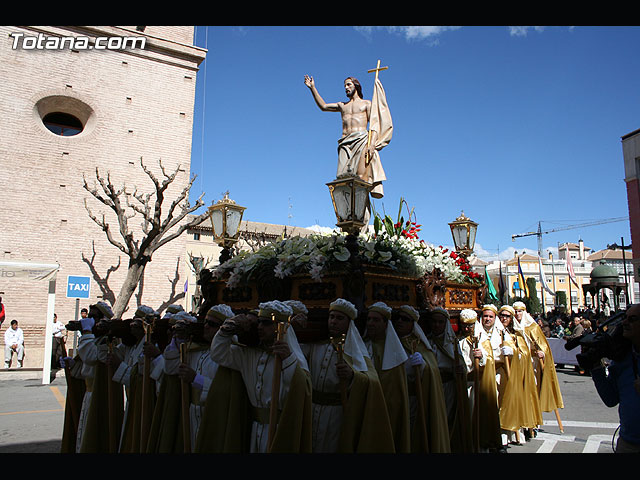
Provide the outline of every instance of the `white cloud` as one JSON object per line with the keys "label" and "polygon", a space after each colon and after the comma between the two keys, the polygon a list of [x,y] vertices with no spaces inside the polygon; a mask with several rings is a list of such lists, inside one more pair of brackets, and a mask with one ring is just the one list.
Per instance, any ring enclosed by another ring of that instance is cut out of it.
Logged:
{"label": "white cloud", "polygon": [[[499,260],[505,261],[515,257],[515,252],[517,251],[519,255],[526,253],[537,257],[538,253],[535,249],[509,247],[497,252],[495,250],[491,251],[484,249],[480,244],[476,243],[474,247],[474,252],[477,257],[488,262]],[[550,251],[553,253],[554,258],[558,258],[558,249],[555,247],[548,247],[543,249],[543,258],[547,258]]]}
{"label": "white cloud", "polygon": [[315,224],[314,225],[306,227],[305,228],[321,234],[328,234],[338,230],[337,227],[330,227],[322,226]]}
{"label": "white cloud", "polygon": [[542,32],[546,28],[543,26],[509,26],[508,28],[511,36],[525,36],[531,31]]}
{"label": "white cloud", "polygon": [[356,26],[355,29],[364,35],[370,37],[374,31],[383,29],[391,33],[398,34],[405,37],[408,40],[422,40],[431,37],[432,39],[447,31],[456,30],[462,27],[459,26]]}

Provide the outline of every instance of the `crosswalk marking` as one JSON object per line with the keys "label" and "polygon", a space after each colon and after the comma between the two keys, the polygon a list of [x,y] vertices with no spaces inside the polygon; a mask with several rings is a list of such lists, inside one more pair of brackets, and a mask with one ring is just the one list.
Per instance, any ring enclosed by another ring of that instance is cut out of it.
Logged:
{"label": "crosswalk marking", "polygon": [[601,442],[605,442],[610,443],[613,438],[609,435],[590,435],[587,440],[584,448],[582,453],[597,453]]}
{"label": "crosswalk marking", "polygon": [[[534,439],[542,442],[542,444],[535,453],[552,453],[558,442],[575,442],[576,438],[574,435],[569,435],[552,433],[540,431]],[[610,443],[615,433],[614,431],[611,435],[607,434],[597,434],[589,435],[585,441],[582,453],[598,453],[601,443]],[[563,421],[563,427],[609,429],[616,431],[620,424],[613,423],[597,422],[575,421]],[[550,420],[544,420],[544,426],[558,426],[558,422]]]}
{"label": "crosswalk marking", "polygon": [[536,437],[536,440],[542,440],[542,444],[540,448],[535,453],[552,453],[555,446],[559,441],[566,442],[571,442],[575,441],[575,436],[569,435],[564,435],[548,434],[543,432],[539,432]]}
{"label": "crosswalk marking", "polygon": [[[611,429],[615,430],[620,425],[616,423],[595,422],[573,421],[564,421],[563,419],[562,423],[565,428],[568,426],[570,427],[585,428],[600,428]],[[558,426],[558,422],[553,420],[545,420],[544,423],[545,426]]]}

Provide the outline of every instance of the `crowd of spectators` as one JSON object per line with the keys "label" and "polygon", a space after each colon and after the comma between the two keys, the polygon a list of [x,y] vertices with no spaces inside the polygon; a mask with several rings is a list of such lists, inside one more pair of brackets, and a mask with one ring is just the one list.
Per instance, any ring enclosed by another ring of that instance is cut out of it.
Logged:
{"label": "crowd of spectators", "polygon": [[567,312],[563,309],[554,309],[543,314],[537,314],[536,320],[547,337],[556,338],[576,338],[584,334],[591,332],[599,325],[609,317],[602,311],[590,308],[581,308],[576,312]]}

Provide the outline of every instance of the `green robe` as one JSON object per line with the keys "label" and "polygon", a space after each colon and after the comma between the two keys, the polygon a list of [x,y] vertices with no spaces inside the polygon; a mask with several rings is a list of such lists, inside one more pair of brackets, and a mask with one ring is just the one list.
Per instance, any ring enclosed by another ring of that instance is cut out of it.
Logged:
{"label": "green robe", "polygon": [[143,446],[141,439],[142,418],[143,414],[147,417],[150,425],[156,401],[155,381],[149,377],[148,382],[149,393],[146,399],[146,404],[143,410],[143,389],[144,377],[143,372],[139,371],[140,364],[136,364],[131,371],[131,381],[128,390],[128,410],[123,428],[120,451],[120,453],[144,453],[146,450],[146,442]]}
{"label": "green robe", "polygon": [[185,453],[183,437],[182,418],[181,380],[178,375],[165,375],[162,380],[153,414],[146,451],[148,453]]}
{"label": "green robe", "polygon": [[194,453],[248,453],[251,428],[251,411],[249,402],[240,372],[219,365],[216,374],[211,384],[205,404],[204,412],[196,440]]}
{"label": "green robe", "polygon": [[290,384],[287,396],[280,412],[278,423],[271,449],[271,453],[312,453],[311,419],[311,412],[312,390],[310,374],[298,364]]}
{"label": "green robe", "polygon": [[[449,430],[447,420],[447,409],[439,370],[435,354],[422,343],[416,335],[411,334],[401,339],[402,343],[409,356],[413,351],[412,346],[415,342],[417,352],[421,354],[426,363],[422,371],[420,383],[424,408],[427,437],[426,446],[423,439],[422,428],[417,417],[411,428],[411,453],[451,453]],[[416,395],[416,383],[409,385],[409,391],[412,392],[412,397]]]}
{"label": "green robe", "polygon": [[[111,380],[108,367],[102,362],[98,361],[95,367],[91,399],[87,415],[87,421],[79,453],[117,453],[121,432],[124,413],[124,392],[121,384]],[[112,409],[109,406],[109,396],[110,392]]]}
{"label": "green robe", "polygon": [[408,386],[404,363],[387,370],[382,370],[382,363],[384,356],[385,339],[377,341],[372,341],[373,363],[379,378],[382,389],[393,436],[395,453],[410,453],[411,441],[410,412]]}
{"label": "green robe", "polygon": [[[366,372],[354,371],[354,377],[351,383],[347,402],[343,417],[338,448],[338,453],[395,453],[393,433],[388,415],[383,392],[379,377],[371,360],[366,358],[368,368]],[[344,360],[353,368],[352,359],[345,353]]]}
{"label": "green robe", "polygon": [[[170,375],[165,373],[162,380],[155,404],[146,449],[147,453],[185,453],[185,448],[183,422],[187,422],[191,428],[191,417],[183,418],[182,381],[178,375]],[[206,345],[194,343],[189,346],[189,352],[207,349]],[[187,389],[188,398],[186,400],[190,407],[193,388],[189,385]],[[193,444],[190,452],[193,451]]]}
{"label": "green robe", "polygon": [[443,336],[434,336],[432,339],[433,345],[441,351],[443,355],[449,359],[452,367],[441,373],[441,379],[443,373],[449,375],[450,381],[455,389],[455,396],[453,400],[453,412],[448,419],[451,450],[454,453],[470,453],[474,451],[471,422],[472,415],[469,406],[467,390],[466,368],[464,360],[460,354],[457,339],[453,345],[454,351],[453,355],[445,348]]}
{"label": "green robe", "polygon": [[[64,417],[63,432],[61,444],[61,453],[76,453],[76,448],[77,432],[78,426],[77,424],[82,406],[83,399],[86,389],[86,385],[83,379],[75,377],[71,374],[71,369],[67,368],[65,371],[65,378],[67,386]],[[74,361],[79,362],[81,361],[77,355]]]}

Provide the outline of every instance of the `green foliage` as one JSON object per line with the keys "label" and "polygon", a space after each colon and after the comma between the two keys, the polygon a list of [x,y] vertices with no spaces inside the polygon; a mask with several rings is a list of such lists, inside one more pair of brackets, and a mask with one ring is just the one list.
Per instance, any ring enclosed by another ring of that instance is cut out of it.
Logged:
{"label": "green foliage", "polygon": [[556,292],[556,305],[558,306],[562,306],[566,307],[567,305],[567,301],[566,292],[561,290],[560,290]]}
{"label": "green foliage", "polygon": [[[409,238],[418,239],[418,233],[421,225],[417,225],[415,221],[410,220],[415,217],[413,208],[409,209],[407,202],[401,196],[399,207],[397,220],[395,223],[389,215],[385,214],[383,219],[377,212],[374,211],[374,219],[373,223],[375,235],[379,235],[383,232],[392,237],[396,236]],[[408,211],[409,219],[405,221],[402,211],[403,205],[406,205]]]}
{"label": "green foliage", "polygon": [[527,288],[529,295],[529,303],[527,306],[527,311],[531,313],[540,313],[542,309],[540,300],[537,295],[536,282],[535,278],[530,277],[526,279]]}

